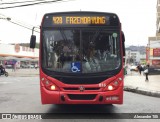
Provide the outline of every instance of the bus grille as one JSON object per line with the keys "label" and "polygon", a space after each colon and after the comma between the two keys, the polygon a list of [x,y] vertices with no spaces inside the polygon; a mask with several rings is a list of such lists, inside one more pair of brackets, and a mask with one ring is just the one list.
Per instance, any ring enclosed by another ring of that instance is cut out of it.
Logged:
{"label": "bus grille", "polygon": [[[67,90],[79,90],[79,88],[75,88],[65,87],[62,89]],[[98,87],[94,88],[85,88],[85,90],[100,90],[100,88]]]}
{"label": "bus grille", "polygon": [[85,95],[79,94],[68,94],[68,97],[72,100],[91,100],[95,99],[96,95],[97,94],[89,94]]}

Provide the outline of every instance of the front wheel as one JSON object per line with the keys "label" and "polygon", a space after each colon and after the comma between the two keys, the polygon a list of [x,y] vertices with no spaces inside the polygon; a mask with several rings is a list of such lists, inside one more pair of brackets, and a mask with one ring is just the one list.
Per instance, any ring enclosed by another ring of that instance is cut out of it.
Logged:
{"label": "front wheel", "polygon": [[5,72],[5,76],[8,77],[8,72]]}

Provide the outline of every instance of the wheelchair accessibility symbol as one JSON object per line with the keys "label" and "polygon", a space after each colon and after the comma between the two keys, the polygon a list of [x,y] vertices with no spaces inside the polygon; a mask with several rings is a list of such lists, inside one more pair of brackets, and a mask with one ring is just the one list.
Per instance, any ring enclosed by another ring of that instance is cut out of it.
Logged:
{"label": "wheelchair accessibility symbol", "polygon": [[80,71],[81,67],[80,62],[74,62],[72,63],[71,64],[71,71],[74,72],[80,72],[81,70]]}

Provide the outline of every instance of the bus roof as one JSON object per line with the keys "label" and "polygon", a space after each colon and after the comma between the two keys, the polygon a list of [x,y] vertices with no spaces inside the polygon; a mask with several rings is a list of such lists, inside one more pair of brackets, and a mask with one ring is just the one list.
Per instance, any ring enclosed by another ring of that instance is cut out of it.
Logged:
{"label": "bus roof", "polygon": [[114,15],[118,17],[117,14],[109,12],[104,12],[90,11],[69,11],[65,12],[57,12],[47,13],[43,16],[50,15],[55,14],[53,15],[59,14],[57,15],[62,14],[85,14],[83,15],[88,14],[103,14]]}

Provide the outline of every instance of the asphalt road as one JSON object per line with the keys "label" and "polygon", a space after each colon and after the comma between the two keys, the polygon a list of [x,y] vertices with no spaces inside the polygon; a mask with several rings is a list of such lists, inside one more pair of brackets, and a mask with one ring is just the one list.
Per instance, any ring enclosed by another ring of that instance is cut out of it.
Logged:
{"label": "asphalt road", "polygon": [[[92,122],[96,119],[98,119],[102,122],[106,115],[109,115],[109,113],[160,113],[160,98],[151,97],[137,94],[128,92],[124,92],[124,104],[122,105],[42,105],[41,103],[40,96],[39,81],[39,77],[0,77],[0,113],[43,113],[45,114],[50,113],[54,113],[53,116],[56,116],[57,119],[62,119],[60,120],[64,121],[64,119],[84,119],[93,119],[93,121]],[[91,120],[87,120],[88,122]]]}

